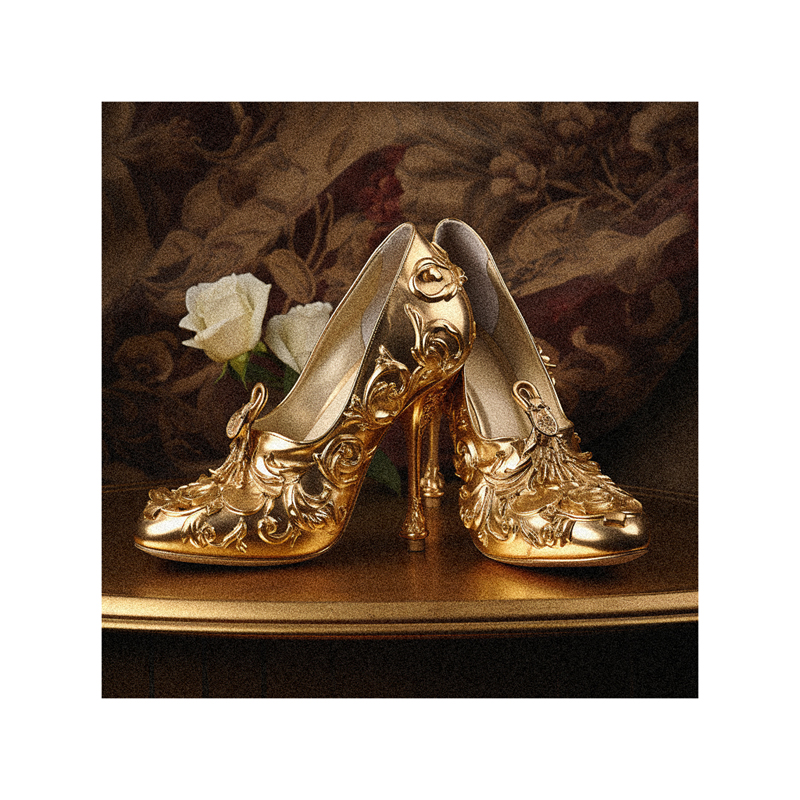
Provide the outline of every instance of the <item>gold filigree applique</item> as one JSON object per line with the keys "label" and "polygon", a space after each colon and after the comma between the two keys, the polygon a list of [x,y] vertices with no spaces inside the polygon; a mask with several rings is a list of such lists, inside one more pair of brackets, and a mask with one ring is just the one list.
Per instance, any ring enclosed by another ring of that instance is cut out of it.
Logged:
{"label": "gold filigree applique", "polygon": [[[411,352],[417,366],[413,371],[392,356],[387,347],[380,345],[373,370],[360,395],[354,394],[339,424],[320,440],[256,457],[260,433],[251,429],[266,401],[266,389],[257,383],[247,404],[233,415],[227,429],[232,436],[229,456],[220,468],[186,486],[174,490],[156,489],[152,491],[144,516],[152,521],[160,514],[187,517],[182,528],[182,538],[197,547],[234,547],[241,552],[246,550],[247,517],[253,517],[254,531],[259,540],[269,545],[294,544],[303,533],[329,532],[333,536],[342,528],[384,429],[423,391],[453,374],[466,358],[467,345],[459,331],[442,318],[426,322],[420,312],[408,303],[404,309],[416,335]],[[224,509],[240,516],[233,530],[221,538],[208,519]]]}
{"label": "gold filigree applique", "polygon": [[[259,382],[252,390],[250,400],[230,418],[227,431],[233,434],[228,458],[217,470],[210,470],[210,475],[200,476],[197,481],[173,490],[159,488],[151,490],[144,513],[145,519],[154,520],[160,512],[174,517],[192,514],[198,509],[204,509],[206,517],[212,516],[225,508],[235,513],[252,514],[262,509],[268,497],[275,496],[281,491],[274,481],[264,480],[262,476],[253,474],[251,467],[256,438],[251,429],[267,399],[267,389]],[[194,537],[203,543],[208,537]]]}
{"label": "gold filigree applique", "polygon": [[554,436],[558,431],[558,424],[549,407],[543,401],[537,389],[530,383],[526,381],[517,381],[512,388],[512,392],[516,401],[526,412],[531,422],[532,431],[527,441],[523,452],[528,452],[536,443],[536,430],[547,436]]}
{"label": "gold filigree applique", "polygon": [[409,282],[409,289],[417,297],[427,302],[432,302],[450,299],[456,295],[468,278],[462,269],[451,262],[445,250],[435,243],[430,244],[435,255],[423,257],[415,263]]}
{"label": "gold filigree applique", "polygon": [[642,513],[641,503],[614,484],[591,458],[591,454],[579,451],[579,438],[571,431],[548,433],[556,422],[541,414],[549,411],[532,385],[525,381],[514,385],[514,394],[531,419],[532,430],[526,441],[517,443],[511,440],[484,440],[473,430],[463,398],[463,386],[453,402],[453,430],[456,470],[464,484],[460,492],[460,513],[465,526],[475,532],[484,545],[490,540],[508,541],[520,534],[534,548],[563,546],[569,543],[575,520],[601,517],[607,525],[622,526],[626,516]]}
{"label": "gold filigree applique", "polygon": [[236,550],[243,553],[247,551],[247,544],[243,541],[247,534],[247,525],[244,519],[240,517],[234,528],[217,541],[218,535],[215,529],[208,521],[208,515],[205,509],[201,509],[189,517],[183,525],[181,538],[184,543],[188,542],[198,548],[214,547],[224,549],[232,546]]}

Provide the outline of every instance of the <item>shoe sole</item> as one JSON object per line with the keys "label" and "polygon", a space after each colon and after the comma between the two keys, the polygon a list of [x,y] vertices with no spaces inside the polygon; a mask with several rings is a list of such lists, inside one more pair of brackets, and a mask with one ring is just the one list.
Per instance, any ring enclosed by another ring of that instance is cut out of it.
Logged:
{"label": "shoe sole", "polygon": [[330,547],[306,556],[295,558],[272,558],[268,559],[258,558],[242,558],[219,556],[211,556],[169,553],[171,552],[149,548],[134,542],[136,548],[149,555],[165,560],[208,565],[256,567],[288,565],[310,560],[319,556],[331,549],[335,545],[335,541]]}
{"label": "shoe sole", "polygon": [[648,547],[642,549],[620,554],[569,559],[545,558],[513,559],[504,559],[488,555],[480,550],[481,554],[490,559],[498,562],[514,566],[533,567],[591,567],[623,564],[634,560],[648,553]]}

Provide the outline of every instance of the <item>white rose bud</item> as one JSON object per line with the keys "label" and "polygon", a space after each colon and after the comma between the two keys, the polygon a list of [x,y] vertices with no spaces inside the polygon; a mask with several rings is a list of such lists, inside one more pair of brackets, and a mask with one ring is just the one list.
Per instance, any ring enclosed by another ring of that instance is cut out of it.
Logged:
{"label": "white rose bud", "polygon": [[331,303],[315,302],[310,304],[293,306],[285,315],[275,315],[268,320],[264,337],[267,344],[279,359],[297,372],[301,372],[329,319],[333,309]]}
{"label": "white rose bud", "polygon": [[265,284],[251,274],[235,275],[220,278],[216,283],[201,283],[188,289],[186,296],[186,303],[189,314],[180,321],[179,326],[197,333],[193,339],[185,341],[185,345],[201,349],[215,362],[226,362],[252,350],[260,340],[262,327],[272,284]]}

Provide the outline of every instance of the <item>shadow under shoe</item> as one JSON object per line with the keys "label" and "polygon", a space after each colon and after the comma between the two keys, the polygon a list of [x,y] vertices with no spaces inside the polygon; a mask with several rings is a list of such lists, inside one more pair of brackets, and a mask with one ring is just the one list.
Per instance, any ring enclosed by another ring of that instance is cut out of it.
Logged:
{"label": "shadow under shoe", "polygon": [[[427,242],[409,223],[399,226],[375,251],[331,318],[293,390],[272,412],[260,417],[267,398],[265,387],[257,383],[248,403],[232,417],[226,433],[232,438],[229,459],[218,469],[179,489],[153,489],[134,543],[139,549],[162,558],[191,562],[259,566],[302,561],[320,555],[333,545],[347,525],[372,456],[386,430],[405,410],[424,406],[431,395],[441,393],[465,363],[474,335],[474,325],[463,285],[465,277],[440,248]],[[410,486],[410,507],[418,509],[419,485]]]}
{"label": "shadow under shoe", "polygon": [[434,239],[468,275],[467,291],[476,321],[476,338],[470,355],[448,401],[457,473],[464,483],[459,500],[461,518],[481,553],[495,560],[523,566],[586,566],[624,563],[645,554],[649,543],[640,502],[614,484],[580,447],[580,440],[558,401],[550,366],[536,345],[486,245],[470,227],[458,220],[443,220],[436,228]]}

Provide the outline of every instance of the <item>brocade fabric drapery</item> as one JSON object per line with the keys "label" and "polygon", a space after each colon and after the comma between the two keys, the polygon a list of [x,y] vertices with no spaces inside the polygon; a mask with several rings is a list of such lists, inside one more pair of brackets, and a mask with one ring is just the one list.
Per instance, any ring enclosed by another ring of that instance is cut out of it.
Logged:
{"label": "brocade fabric drapery", "polygon": [[[311,301],[339,302],[374,248],[400,221],[414,222],[427,237],[444,216],[465,220],[485,239],[538,344],[556,365],[556,385],[563,405],[585,442],[609,432],[634,413],[697,335],[698,104],[694,103],[128,103],[103,104],[102,202],[103,224],[103,456],[105,481],[190,478],[227,456],[226,420],[249,396],[243,384],[200,351],[181,344],[192,334],[179,328],[189,286],[247,272],[272,285],[266,318]],[[395,432],[387,440],[386,451],[402,467],[403,450]],[[280,401],[280,391],[270,391],[270,406]]]}

